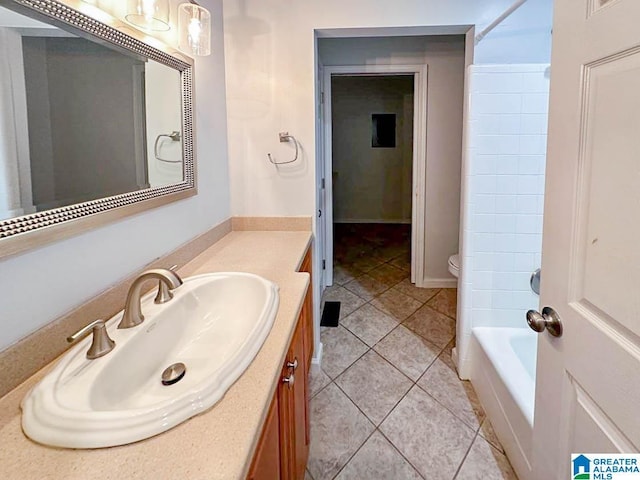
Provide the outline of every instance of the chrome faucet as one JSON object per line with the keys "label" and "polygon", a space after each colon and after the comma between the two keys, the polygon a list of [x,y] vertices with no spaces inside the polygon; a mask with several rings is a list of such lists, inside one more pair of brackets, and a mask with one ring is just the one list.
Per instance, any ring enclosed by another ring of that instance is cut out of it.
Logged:
{"label": "chrome faucet", "polygon": [[90,333],[93,333],[91,346],[86,353],[86,357],[91,360],[101,357],[112,351],[115,346],[115,342],[110,337],[106,329],[105,322],[99,319],[87,325],[67,338],[67,342],[73,343]]}
{"label": "chrome faucet", "polygon": [[145,281],[152,279],[159,280],[161,285],[165,285],[167,288],[166,292],[161,287],[159,293],[155,299],[155,303],[164,303],[168,301],[174,296],[170,292],[184,283],[181,278],[173,271],[165,269],[153,269],[144,272],[134,280],[128,292],[126,300],[122,319],[118,325],[118,329],[132,328],[143,322],[144,318],[141,309],[141,298],[142,286]]}

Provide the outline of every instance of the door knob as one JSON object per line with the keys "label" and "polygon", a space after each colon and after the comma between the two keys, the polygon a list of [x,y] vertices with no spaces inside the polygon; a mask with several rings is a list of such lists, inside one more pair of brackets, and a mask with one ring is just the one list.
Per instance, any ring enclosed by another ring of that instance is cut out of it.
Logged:
{"label": "door knob", "polygon": [[561,337],[563,333],[563,328],[558,314],[552,307],[543,307],[542,314],[535,310],[529,310],[526,315],[528,325],[533,330],[539,333],[543,332],[546,329],[552,335],[556,337]]}

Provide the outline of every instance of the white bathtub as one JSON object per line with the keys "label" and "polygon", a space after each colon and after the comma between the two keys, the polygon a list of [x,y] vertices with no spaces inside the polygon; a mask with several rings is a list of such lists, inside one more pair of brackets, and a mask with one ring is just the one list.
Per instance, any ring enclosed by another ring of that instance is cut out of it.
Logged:
{"label": "white bathtub", "polygon": [[521,328],[477,327],[472,330],[470,357],[471,361],[471,381],[490,420],[516,472],[521,480],[531,479],[531,451],[535,394],[535,374],[537,350],[537,335],[529,329]]}

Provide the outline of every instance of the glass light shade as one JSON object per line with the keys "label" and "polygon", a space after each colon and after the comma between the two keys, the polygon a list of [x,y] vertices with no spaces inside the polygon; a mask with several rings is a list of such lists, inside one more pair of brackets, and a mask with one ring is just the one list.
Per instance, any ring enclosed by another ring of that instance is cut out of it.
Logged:
{"label": "glass light shade", "polygon": [[142,29],[152,31],[167,31],[170,29],[169,20],[169,0],[128,0],[127,5],[127,13],[124,18],[131,24]]}
{"label": "glass light shade", "polygon": [[211,54],[211,16],[208,10],[195,4],[187,3],[182,3],[178,9],[178,25],[179,47],[183,52],[199,56],[205,56]]}

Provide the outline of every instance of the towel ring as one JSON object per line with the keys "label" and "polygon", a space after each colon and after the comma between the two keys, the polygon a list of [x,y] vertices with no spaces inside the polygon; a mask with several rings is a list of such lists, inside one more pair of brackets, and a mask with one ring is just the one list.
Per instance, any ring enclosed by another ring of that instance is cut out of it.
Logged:
{"label": "towel ring", "polygon": [[293,160],[281,162],[275,162],[270,153],[267,154],[270,162],[275,165],[280,165],[289,164],[294,162],[298,159],[299,153],[299,149],[298,142],[293,135],[291,135],[287,132],[279,132],[279,141],[282,143],[293,141],[295,146],[295,156]]}
{"label": "towel ring", "polygon": [[162,162],[169,163],[182,163],[182,160],[170,160],[159,157],[159,143],[162,138],[168,138],[175,142],[180,141],[181,136],[179,131],[174,131],[169,134],[161,134],[157,136],[154,145],[154,155],[156,159]]}

